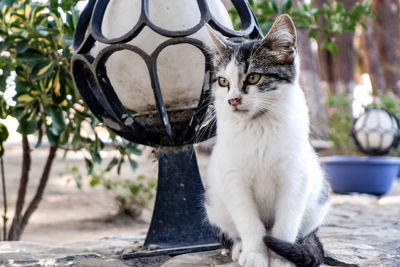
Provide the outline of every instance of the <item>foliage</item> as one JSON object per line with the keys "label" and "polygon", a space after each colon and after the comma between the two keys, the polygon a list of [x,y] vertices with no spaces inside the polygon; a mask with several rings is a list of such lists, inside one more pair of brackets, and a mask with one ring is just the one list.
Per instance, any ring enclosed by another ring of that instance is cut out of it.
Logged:
{"label": "foliage", "polygon": [[333,142],[335,153],[344,154],[357,154],[358,151],[354,142],[351,136],[351,131],[353,124],[353,119],[351,107],[352,103],[352,99],[345,92],[335,95],[331,94],[328,89],[327,98],[327,107],[329,126],[328,135],[329,139]]}
{"label": "foliage", "polygon": [[[312,3],[301,3],[301,1],[297,1],[297,7],[294,7],[292,0],[286,0],[279,6],[276,1],[250,0],[248,1],[257,19],[264,34],[267,33],[277,15],[284,14],[289,14],[293,19],[297,27],[307,29],[309,38],[317,39],[321,33],[326,34],[322,43],[322,48],[327,50],[333,53],[337,53],[337,46],[335,43],[335,34],[341,34],[347,32],[354,32],[359,23],[365,28],[367,27],[360,21],[364,18],[370,16],[372,7],[370,1],[365,0],[361,3],[357,2],[350,11],[346,11],[342,3],[335,1],[328,1],[328,3],[324,3],[322,9],[315,8]],[[241,29],[241,24],[240,19],[236,10],[231,8],[230,12],[234,25],[234,29]]]}
{"label": "foliage", "polygon": [[[15,83],[16,94],[13,98],[16,106],[10,106],[2,99],[1,103],[2,119],[8,114],[18,119],[19,123],[18,132],[24,135],[38,133],[38,139],[36,147],[40,146],[43,136],[47,136],[47,138],[52,145],[57,145],[66,150],[80,151],[85,150],[90,157],[86,157],[87,166],[90,174],[94,164],[101,162],[100,151],[105,147],[97,132],[106,130],[90,112],[83,103],[74,86],[70,69],[71,47],[73,35],[79,15],[78,11],[72,7],[78,0],[65,0],[60,2],[53,0],[46,4],[40,2],[18,1],[13,0],[9,5],[2,2],[2,7],[0,35],[3,40],[0,44],[0,52],[5,52],[0,59],[0,67],[3,71],[2,80],[10,79],[12,71],[16,72]],[[112,144],[121,152],[121,157],[112,160],[110,167],[121,165],[125,160],[129,160],[133,169],[136,169],[136,163],[130,156],[141,153],[136,144],[127,142],[117,137],[114,133],[109,132]],[[5,81],[0,86],[0,92],[4,92],[6,88]]]}
{"label": "foliage", "polygon": [[[109,136],[108,143],[119,151],[119,155],[113,158],[108,164],[107,171],[117,167],[118,173],[123,162],[129,162],[132,170],[136,170],[137,164],[132,156],[141,154],[140,147],[117,136],[101,124],[92,114],[83,103],[74,86],[70,68],[70,59],[72,55],[72,43],[73,35],[79,16],[79,11],[73,7],[80,0],[51,0],[47,3],[28,0],[9,0],[0,2],[0,119],[10,116],[16,118],[19,123],[18,132],[22,134],[25,141],[28,134],[37,136],[36,148],[41,145],[43,137],[48,138],[54,156],[57,149],[62,149],[66,152],[71,151],[78,151],[84,153],[88,174],[92,174],[95,164],[99,164],[103,161],[100,152],[106,146],[98,134],[107,132]],[[30,149],[28,144],[25,148],[28,155],[24,165],[26,172],[24,178],[26,182],[20,184],[26,188],[30,162]],[[0,125],[0,157],[3,153],[3,142],[6,138],[7,129],[4,125]],[[15,87],[16,94],[11,99],[5,99],[4,92]],[[53,156],[49,163],[45,165],[43,180],[47,181],[48,171],[52,163]],[[42,189],[37,190],[37,201],[41,200]],[[18,201],[23,206],[25,196],[18,196]],[[36,208],[37,204],[33,203],[32,208]]]}
{"label": "foliage", "polygon": [[383,108],[394,114],[397,118],[398,119],[400,119],[400,98],[392,92],[379,92],[374,98],[373,104],[369,105],[372,107],[381,108]]}
{"label": "foliage", "polygon": [[[108,190],[114,190],[116,193],[116,200],[118,201],[120,208],[120,212],[130,215],[134,217],[138,216],[143,208],[147,206],[149,200],[151,200],[154,196],[154,192],[157,185],[157,179],[146,179],[142,174],[133,180],[131,179],[117,180],[108,178],[109,169],[96,168],[88,177],[90,186],[94,187],[98,185],[103,185]],[[78,187],[82,189],[83,178],[77,166],[73,166],[67,170],[67,173],[71,174]],[[131,211],[135,209],[135,213]]]}

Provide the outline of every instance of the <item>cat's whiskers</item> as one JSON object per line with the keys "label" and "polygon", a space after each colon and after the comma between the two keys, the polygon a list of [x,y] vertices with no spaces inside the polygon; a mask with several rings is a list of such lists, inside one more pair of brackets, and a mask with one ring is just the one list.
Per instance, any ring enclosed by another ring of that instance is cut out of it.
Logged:
{"label": "cat's whiskers", "polygon": [[[205,126],[199,129],[199,131],[195,133],[194,143],[199,143],[199,140],[203,139],[205,133],[209,132],[210,135],[212,133],[207,130],[210,128],[215,127],[216,121],[216,117],[214,116],[209,123]],[[207,139],[212,136],[206,136],[208,137]],[[191,158],[193,155],[192,153]],[[194,151],[193,152],[194,154]]]}
{"label": "cat's whiskers", "polygon": [[[195,134],[194,141],[196,143],[201,140],[204,136],[205,132],[206,133],[213,123],[215,123],[216,119],[215,111],[212,109],[210,109],[211,114],[207,111],[204,113],[200,119],[200,122],[201,120],[202,124],[200,124],[198,129],[197,129]],[[204,108],[209,108],[209,105],[205,105],[199,109],[199,111]],[[209,117],[208,120],[204,120],[208,117]]]}

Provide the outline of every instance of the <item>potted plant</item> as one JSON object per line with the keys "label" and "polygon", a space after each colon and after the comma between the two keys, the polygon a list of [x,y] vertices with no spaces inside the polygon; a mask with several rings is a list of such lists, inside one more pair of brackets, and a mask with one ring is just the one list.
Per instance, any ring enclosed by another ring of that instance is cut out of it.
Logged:
{"label": "potted plant", "polygon": [[[397,146],[399,138],[398,134],[399,128],[397,119],[393,114],[384,109],[378,108],[369,108],[358,118],[354,120],[351,114],[350,109],[351,101],[344,95],[328,96],[328,103],[331,108],[330,120],[332,129],[329,132],[329,136],[333,143],[336,151],[343,153],[345,155],[338,155],[322,158],[322,163],[332,186],[333,191],[339,193],[349,193],[354,192],[381,195],[388,192],[398,172],[400,161],[398,157],[383,156],[392,150]],[[361,152],[369,156],[363,156],[359,154]]]}

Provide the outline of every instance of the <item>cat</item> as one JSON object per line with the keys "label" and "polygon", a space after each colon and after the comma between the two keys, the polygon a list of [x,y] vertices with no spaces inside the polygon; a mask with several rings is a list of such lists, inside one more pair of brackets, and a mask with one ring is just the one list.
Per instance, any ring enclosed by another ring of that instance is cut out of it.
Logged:
{"label": "cat", "polygon": [[213,58],[214,70],[212,91],[217,121],[217,140],[210,158],[206,177],[205,208],[207,216],[212,226],[217,229],[223,247],[231,249],[232,259],[244,267],[289,266],[317,266],[323,262],[323,248],[316,235],[316,231],[321,225],[328,210],[330,189],[319,163],[317,156],[309,142],[309,119],[308,110],[303,92],[298,83],[299,63],[296,46],[296,30],[292,20],[288,15],[281,15],[274,23],[267,35],[261,40],[247,40],[240,43],[234,43],[220,38],[210,30],[210,36],[215,45]]}

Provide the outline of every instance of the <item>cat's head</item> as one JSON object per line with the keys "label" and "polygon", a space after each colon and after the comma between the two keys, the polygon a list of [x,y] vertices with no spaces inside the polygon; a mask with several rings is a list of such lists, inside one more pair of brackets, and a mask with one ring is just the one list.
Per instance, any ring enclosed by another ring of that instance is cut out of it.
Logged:
{"label": "cat's head", "polygon": [[214,61],[215,73],[213,83],[213,92],[215,100],[215,105],[218,112],[234,117],[252,119],[269,114],[277,116],[282,112],[280,105],[288,95],[297,82],[297,71],[296,34],[295,27],[291,19],[288,15],[281,15],[275,22],[266,36],[261,40],[246,41],[242,43],[233,43],[222,40],[214,34],[210,33],[216,48],[214,52]]}

